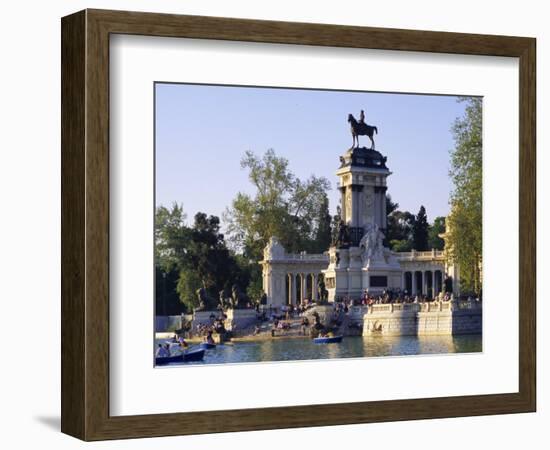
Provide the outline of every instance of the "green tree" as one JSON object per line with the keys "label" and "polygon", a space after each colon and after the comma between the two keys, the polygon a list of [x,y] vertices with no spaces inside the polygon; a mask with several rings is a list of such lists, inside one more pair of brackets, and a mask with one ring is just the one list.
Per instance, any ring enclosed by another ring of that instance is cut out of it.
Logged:
{"label": "green tree", "polygon": [[249,178],[255,189],[254,195],[238,193],[230,207],[225,211],[224,215],[231,244],[248,258],[257,260],[261,258],[262,252],[270,237],[277,236],[282,244],[290,253],[309,249],[315,240],[319,222],[319,215],[326,197],[326,192],[330,187],[330,183],[323,177],[310,176],[306,181],[299,180],[290,170],[288,160],[275,154],[274,150],[270,149],[261,158],[248,150],[241,161],[241,167],[248,170]]}
{"label": "green tree", "polygon": [[429,226],[428,233],[428,246],[430,249],[443,250],[444,246],[444,241],[439,235],[445,233],[445,217],[440,216],[435,218],[433,224]]}
{"label": "green tree", "polygon": [[412,235],[413,247],[415,250],[422,251],[428,250],[428,222],[425,208],[422,204],[418,213],[415,218],[412,228]]}
{"label": "green tree", "polygon": [[324,193],[320,206],[314,243],[311,253],[321,253],[325,251],[330,247],[331,241],[331,226],[332,218],[330,214],[328,196]]}
{"label": "green tree", "polygon": [[413,246],[412,235],[413,225],[415,220],[415,216],[409,212],[399,210],[399,204],[392,201],[391,195],[386,195],[387,226],[386,233],[386,242],[388,242],[392,250],[397,251],[410,251]]}
{"label": "green tree", "polygon": [[204,288],[208,290],[213,295],[217,295],[218,291],[227,286],[228,283],[233,283],[239,276],[239,269],[235,259],[231,254],[225,243],[224,236],[220,231],[220,222],[218,217],[214,216],[209,216],[200,212],[195,215],[195,219],[193,227],[191,231],[191,235],[182,266],[182,270],[194,272]]}
{"label": "green tree", "polygon": [[195,216],[193,226],[189,227],[185,223],[185,215],[181,206],[174,203],[170,209],[163,206],[157,207],[155,219],[156,298],[157,312],[177,309],[173,304],[176,297],[188,308],[192,308],[198,305],[196,290],[201,287],[207,288],[210,295],[217,297],[219,290],[224,288],[229,290],[233,284],[238,284],[242,289],[246,289],[250,280],[250,274],[240,266],[231,251],[227,248],[224,237],[220,230],[219,218],[198,212]]}
{"label": "green tree", "polygon": [[449,256],[460,268],[462,290],[479,293],[481,289],[481,282],[480,269],[482,261],[482,98],[467,97],[458,100],[466,103],[465,113],[463,117],[457,118],[452,128],[455,144],[454,149],[450,151],[451,161],[450,174],[453,184],[453,190],[451,194],[451,212],[447,219],[448,250]]}
{"label": "green tree", "polygon": [[175,289],[180,301],[185,307],[188,310],[192,310],[199,305],[199,301],[195,292],[202,286],[202,281],[199,277],[198,273],[195,271],[187,269],[183,269],[178,272],[177,283]]}
{"label": "green tree", "polygon": [[155,262],[166,274],[178,266],[179,269],[179,264],[185,256],[185,252],[190,240],[190,229],[185,225],[186,216],[183,211],[182,206],[174,202],[170,209],[164,206],[160,206],[156,208],[155,219]]}
{"label": "green tree", "polygon": [[179,277],[179,271],[174,268],[168,272],[163,271],[161,267],[157,265],[155,268],[155,309],[157,315],[177,315],[187,311],[186,305],[180,301],[180,298],[176,289]]}
{"label": "green tree", "polygon": [[390,241],[390,246],[393,251],[398,252],[408,252],[412,250],[412,241],[408,239],[404,239],[400,240],[399,239],[395,239]]}
{"label": "green tree", "polygon": [[176,287],[178,283],[183,258],[190,239],[190,230],[185,223],[186,217],[180,204],[173,203],[171,208],[160,206],[156,208],[155,217],[155,302],[156,315],[170,315],[179,314],[186,310],[186,305],[181,302]]}
{"label": "green tree", "polygon": [[399,204],[397,203],[392,201],[392,198],[390,194],[386,194],[386,212],[387,216],[391,216],[393,212],[398,210],[399,206]]}

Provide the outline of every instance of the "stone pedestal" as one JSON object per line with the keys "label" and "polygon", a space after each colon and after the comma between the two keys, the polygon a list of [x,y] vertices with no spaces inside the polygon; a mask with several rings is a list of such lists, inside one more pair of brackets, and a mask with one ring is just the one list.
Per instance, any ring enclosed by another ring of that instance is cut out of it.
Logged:
{"label": "stone pedestal", "polygon": [[402,269],[390,250],[386,248],[376,257],[363,259],[364,251],[361,247],[340,248],[333,247],[329,248],[329,267],[323,271],[327,288],[329,301],[333,302],[339,299],[348,298],[359,300],[366,290],[370,295],[380,295],[384,290],[401,288]]}
{"label": "stone pedestal", "polygon": [[257,312],[253,309],[230,309],[226,311],[227,318],[224,323],[227,330],[232,332],[232,336],[240,336],[251,333],[257,323]]}
{"label": "stone pedestal", "polygon": [[392,290],[401,288],[402,269],[399,263],[388,248],[384,248],[383,252],[376,257],[369,258],[365,261],[362,269],[363,277],[362,281],[363,289],[372,295],[379,295],[385,290],[392,289]]}

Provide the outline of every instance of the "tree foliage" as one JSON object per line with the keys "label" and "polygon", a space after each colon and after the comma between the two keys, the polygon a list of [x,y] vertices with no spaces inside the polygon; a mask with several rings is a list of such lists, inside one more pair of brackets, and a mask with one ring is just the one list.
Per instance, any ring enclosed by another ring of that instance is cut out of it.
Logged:
{"label": "tree foliage", "polygon": [[387,218],[386,241],[392,250],[398,252],[407,252],[413,249],[421,251],[434,248],[438,250],[442,250],[445,242],[438,235],[444,232],[445,217],[437,217],[432,225],[427,222],[427,216],[425,207],[421,206],[419,212],[416,216],[408,211],[400,211],[398,203],[394,203],[390,195],[386,195],[386,202]]}
{"label": "tree foliage", "polygon": [[216,297],[221,289],[230,290],[233,284],[239,285],[241,289],[246,289],[250,281],[249,269],[243,261],[243,268],[227,246],[223,235],[220,230],[220,222],[217,216],[209,216],[200,212],[195,215],[193,226],[189,227],[185,222],[185,215],[181,206],[174,203],[171,209],[161,206],[157,208],[155,220],[155,236],[156,240],[155,251],[157,271],[156,283],[157,301],[157,310],[165,310],[167,298],[171,298],[176,291],[181,302],[189,309],[198,305],[196,290],[201,287],[206,288],[210,295]]}
{"label": "tree foliage", "polygon": [[281,243],[289,252],[308,251],[321,247],[321,241],[327,241],[327,222],[328,200],[325,193],[330,188],[330,184],[326,178],[312,175],[306,180],[300,180],[290,171],[287,159],[276,155],[272,148],[260,157],[247,150],[241,161],[241,168],[248,170],[249,179],[256,192],[252,195],[239,192],[224,215],[231,244],[249,259],[261,259],[262,251],[271,236],[277,236]]}
{"label": "tree foliage", "polygon": [[450,175],[453,182],[453,191],[451,195],[451,213],[447,219],[447,231],[450,257],[460,268],[462,290],[479,293],[481,289],[480,269],[482,258],[482,99],[469,97],[458,100],[466,102],[465,115],[456,120],[452,128],[455,146],[450,155],[451,159]]}
{"label": "tree foliage", "polygon": [[413,247],[415,250],[422,251],[428,250],[428,232],[429,226],[425,207],[422,205],[419,210],[419,211],[414,220],[412,228],[412,235]]}
{"label": "tree foliage", "polygon": [[387,227],[386,232],[386,239],[393,251],[410,251],[413,245],[412,240],[412,230],[415,218],[415,216],[409,212],[399,210],[399,204],[393,202],[389,193],[386,197]]}
{"label": "tree foliage", "polygon": [[327,250],[331,244],[331,234],[332,218],[329,209],[329,201],[325,192],[320,205],[318,216],[317,228],[315,234],[315,238],[311,250],[312,253],[321,253]]}
{"label": "tree foliage", "polygon": [[428,236],[428,245],[429,249],[444,250],[444,240],[439,235],[445,233],[445,217],[440,216],[435,218],[433,224],[429,225]]}
{"label": "tree foliage", "polygon": [[155,262],[166,274],[175,268],[180,268],[179,263],[183,260],[190,238],[190,229],[185,225],[186,215],[184,214],[182,205],[174,203],[170,209],[164,206],[157,207],[155,215]]}

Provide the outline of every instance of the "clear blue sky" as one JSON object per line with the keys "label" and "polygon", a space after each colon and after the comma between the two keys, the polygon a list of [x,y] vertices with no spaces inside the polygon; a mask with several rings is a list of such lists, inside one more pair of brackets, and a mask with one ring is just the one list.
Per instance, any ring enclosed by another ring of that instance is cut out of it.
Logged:
{"label": "clear blue sky", "polygon": [[[361,109],[365,109],[366,123],[377,126],[376,149],[388,158],[387,165],[393,173],[388,179],[388,192],[401,208],[416,213],[422,204],[426,207],[429,221],[449,211],[448,201],[451,185],[448,175],[450,150],[454,144],[450,129],[454,120],[464,113],[464,103],[458,103],[456,97],[447,96],[238,87],[156,83],[156,204],[168,206],[175,202],[182,203],[189,222],[198,211],[220,216],[239,191],[253,193],[246,171],[240,169],[240,160],[246,149],[262,155],[269,148],[289,160],[291,170],[302,179],[310,175],[325,176],[333,186],[329,193],[330,209],[334,215],[338,201],[335,172],[339,165],[339,157],[351,146],[352,140],[346,115],[351,112],[357,119]],[[368,138],[360,137],[361,145],[370,146]]]}

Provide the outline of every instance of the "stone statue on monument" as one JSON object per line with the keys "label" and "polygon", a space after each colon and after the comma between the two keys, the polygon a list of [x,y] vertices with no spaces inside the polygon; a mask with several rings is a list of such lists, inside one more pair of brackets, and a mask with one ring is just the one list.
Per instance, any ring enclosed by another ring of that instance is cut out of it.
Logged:
{"label": "stone statue on monument", "polygon": [[328,298],[328,293],[323,277],[319,277],[317,285],[318,295],[319,300],[322,302],[326,301]]}
{"label": "stone statue on monument", "polygon": [[264,250],[264,260],[280,259],[284,258],[285,250],[278,240],[278,237],[272,236],[269,240]]}
{"label": "stone statue on monument", "polygon": [[340,220],[339,224],[338,225],[338,230],[336,238],[334,245],[339,248],[343,248],[347,246],[349,246],[350,242],[349,229],[348,227],[343,220]]}
{"label": "stone statue on monument", "polygon": [[211,298],[204,287],[200,287],[196,292],[197,297],[199,302],[199,306],[194,311],[206,311],[215,310],[217,305],[215,299]]}
{"label": "stone statue on monument", "polygon": [[380,230],[377,224],[370,224],[365,228],[365,233],[361,239],[359,245],[361,252],[361,256],[364,263],[371,259],[378,259],[383,258],[384,246],[383,247],[384,234]]}
{"label": "stone statue on monument", "polygon": [[249,305],[250,301],[247,295],[241,291],[238,285],[234,284],[232,287],[232,303],[233,309],[246,309],[250,307]]}
{"label": "stone statue on monument", "polygon": [[228,297],[225,289],[223,289],[219,291],[219,302],[218,307],[223,310],[227,308],[231,307],[231,301]]}
{"label": "stone statue on monument", "polygon": [[353,140],[352,148],[359,147],[359,142],[358,137],[362,135],[366,135],[370,139],[371,143],[370,149],[375,150],[375,143],[373,137],[373,135],[378,133],[377,127],[369,125],[364,122],[364,112],[365,111],[361,110],[360,120],[358,122],[352,114],[348,114],[348,121],[350,124],[351,128],[350,128]]}

